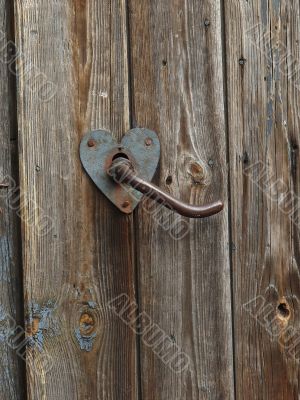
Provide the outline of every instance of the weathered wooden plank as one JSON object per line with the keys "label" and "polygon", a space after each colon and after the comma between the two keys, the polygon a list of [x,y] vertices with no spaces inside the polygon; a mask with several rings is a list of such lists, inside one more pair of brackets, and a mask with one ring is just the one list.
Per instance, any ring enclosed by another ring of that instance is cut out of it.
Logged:
{"label": "weathered wooden plank", "polygon": [[[231,322],[230,271],[228,247],[227,191],[226,139],[223,100],[223,79],[220,2],[216,1],[192,1],[129,0],[133,123],[137,126],[145,126],[158,132],[162,149],[160,169],[156,182],[165,190],[186,201],[199,204],[221,198],[226,202],[225,211],[220,215],[203,221],[179,220],[167,211],[160,211],[148,201],[144,201],[137,214],[137,254],[139,278],[139,298],[142,323],[140,335],[141,359],[141,391],[143,399],[233,399],[233,380]],[[175,364],[181,358],[182,364]]]}
{"label": "weathered wooden plank", "polygon": [[16,147],[16,138],[17,134],[15,123],[16,116],[13,87],[14,78],[13,73],[13,55],[14,49],[11,28],[13,16],[10,3],[5,0],[0,0],[0,96],[1,100],[0,111],[0,146],[1,150],[0,169],[0,300],[0,398],[4,400],[15,400],[24,398],[24,375],[25,365],[22,360],[22,352],[17,345],[23,340],[16,340],[18,335],[24,336],[24,331],[21,327],[22,323],[22,286],[21,279],[22,275],[21,268],[20,223],[16,212],[15,203],[14,189],[18,184],[17,171],[18,167]]}
{"label": "weathered wooden plank", "polygon": [[[23,208],[24,278],[27,330],[31,345],[28,350],[28,399],[136,399],[135,334],[107,307],[110,300],[123,293],[134,301],[134,260],[132,254],[132,218],[121,215],[101,194],[83,172],[78,153],[79,143],[86,130],[100,128],[111,130],[116,138],[120,138],[129,127],[126,13],[125,0],[101,1],[30,1],[16,0],[16,18],[17,40],[24,59],[18,60],[19,80],[19,108],[21,189],[28,199]],[[26,73],[29,64],[32,68]]]}
{"label": "weathered wooden plank", "polygon": [[230,144],[233,247],[235,344],[237,399],[273,399],[299,399],[299,326],[300,322],[299,305],[300,294],[299,279],[299,134],[299,42],[300,38],[299,1],[257,1],[248,2],[231,0],[225,2],[226,39],[228,83],[228,105]]}

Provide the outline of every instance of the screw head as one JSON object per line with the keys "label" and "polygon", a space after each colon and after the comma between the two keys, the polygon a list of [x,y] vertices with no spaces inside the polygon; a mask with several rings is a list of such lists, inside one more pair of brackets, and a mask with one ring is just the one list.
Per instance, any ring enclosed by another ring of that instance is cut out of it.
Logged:
{"label": "screw head", "polygon": [[153,140],[152,139],[148,137],[148,138],[145,139],[145,145],[147,146],[151,146],[153,144]]}
{"label": "screw head", "polygon": [[130,202],[127,200],[123,202],[122,207],[123,208],[128,208],[130,206]]}
{"label": "screw head", "polygon": [[87,143],[88,147],[94,147],[96,144],[95,140],[93,139],[89,139]]}

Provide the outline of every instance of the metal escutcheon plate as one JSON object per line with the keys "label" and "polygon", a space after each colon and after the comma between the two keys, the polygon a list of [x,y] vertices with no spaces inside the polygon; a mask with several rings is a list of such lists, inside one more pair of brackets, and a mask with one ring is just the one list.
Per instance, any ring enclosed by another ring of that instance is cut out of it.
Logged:
{"label": "metal escutcheon plate", "polygon": [[158,165],[160,156],[160,143],[156,133],[150,130],[142,128],[136,128],[127,132],[119,145],[109,132],[104,130],[99,130],[90,132],[83,137],[80,146],[80,158],[85,170],[96,185],[115,206],[124,213],[131,214],[140,201],[143,195],[129,186],[116,184],[107,173],[108,168],[111,166],[113,159],[119,156],[124,156],[132,162],[138,175],[142,178],[149,182],[152,180]]}

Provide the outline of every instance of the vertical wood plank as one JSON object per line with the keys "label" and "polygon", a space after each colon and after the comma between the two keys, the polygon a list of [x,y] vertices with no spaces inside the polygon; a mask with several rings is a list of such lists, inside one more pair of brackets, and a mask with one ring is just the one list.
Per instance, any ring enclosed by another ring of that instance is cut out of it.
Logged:
{"label": "vertical wood plank", "polygon": [[134,263],[132,247],[132,218],[123,216],[102,196],[83,171],[79,158],[78,149],[81,138],[86,131],[99,128],[111,130],[115,138],[120,138],[129,127],[127,38],[125,0],[113,0],[108,2],[67,0],[53,1],[39,0],[35,2],[16,0],[17,41],[22,54],[18,62],[20,149],[21,188],[27,199],[22,209],[23,222],[25,307],[28,337],[30,341],[28,352],[28,399],[136,399],[136,346],[134,333],[108,308],[108,302],[124,292],[134,301]]}
{"label": "vertical wood plank", "polygon": [[299,70],[300,10],[298,1],[250,1],[225,1],[226,45],[228,81],[228,105],[230,145],[233,243],[234,304],[237,399],[251,399],[278,400],[299,398],[299,331],[300,317],[299,300],[300,296],[299,275],[299,116]]}
{"label": "vertical wood plank", "polygon": [[216,1],[163,1],[129,0],[133,123],[137,126],[144,126],[158,132],[162,146],[160,170],[156,180],[160,187],[181,199],[196,204],[200,204],[220,198],[226,202],[225,211],[218,216],[202,221],[178,220],[175,216],[145,200],[136,215],[137,227],[137,260],[141,327],[139,332],[141,353],[141,391],[143,399],[233,399],[233,381],[231,319],[230,272],[228,248],[227,190],[226,140],[223,99],[223,77],[220,3]]}
{"label": "vertical wood plank", "polygon": [[[18,195],[14,189],[18,186],[16,139],[17,135],[15,123],[16,115],[13,86],[14,79],[13,74],[13,55],[14,51],[12,30],[11,30],[13,14],[11,5],[5,0],[0,0],[0,96],[1,100],[0,113],[0,146],[1,150],[0,167],[0,290],[0,398],[4,400],[20,400],[24,398],[25,384],[24,376],[25,366],[21,358],[22,352],[18,346],[22,341],[25,332],[22,327],[22,287],[21,278],[22,274],[21,267],[20,224],[15,208]],[[15,340],[19,334],[19,340]]]}

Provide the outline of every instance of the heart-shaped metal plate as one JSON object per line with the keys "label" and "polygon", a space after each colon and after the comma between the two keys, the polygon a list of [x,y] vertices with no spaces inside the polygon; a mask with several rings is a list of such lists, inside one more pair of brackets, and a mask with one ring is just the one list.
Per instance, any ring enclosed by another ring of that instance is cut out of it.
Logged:
{"label": "heart-shaped metal plate", "polygon": [[96,185],[114,205],[126,214],[130,214],[135,208],[140,201],[143,195],[127,185],[120,185],[114,182],[107,172],[114,159],[121,156],[127,158],[133,163],[136,172],[138,176],[150,182],[154,175],[157,168],[160,156],[160,142],[155,132],[142,128],[136,128],[127,132],[122,139],[121,144],[118,144],[112,136],[110,132],[103,130],[92,131],[85,135],[80,144],[80,155],[81,161],[87,173]]}

